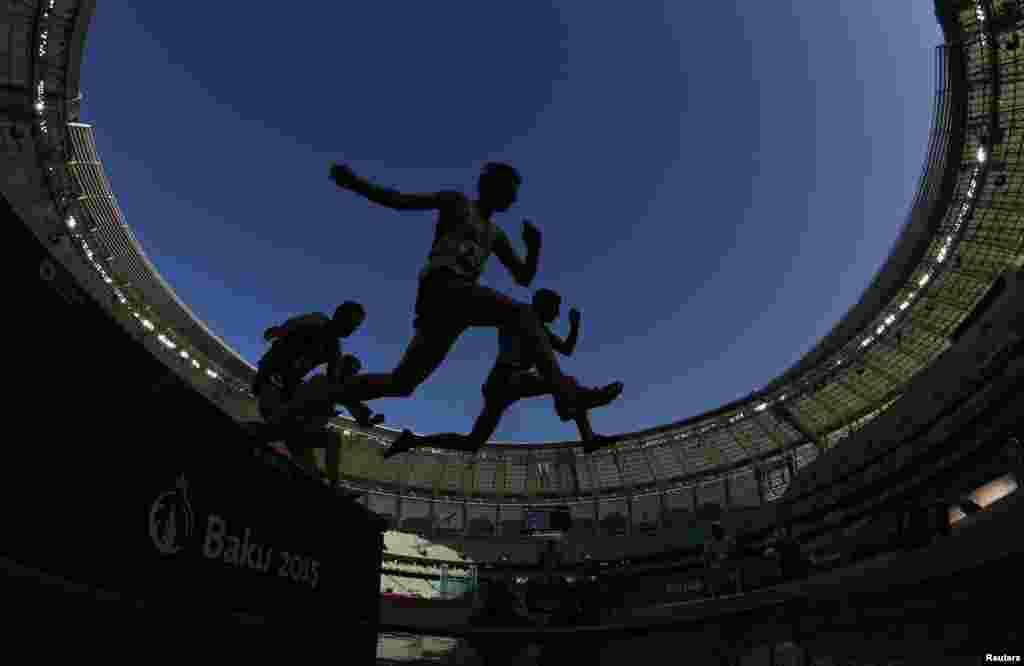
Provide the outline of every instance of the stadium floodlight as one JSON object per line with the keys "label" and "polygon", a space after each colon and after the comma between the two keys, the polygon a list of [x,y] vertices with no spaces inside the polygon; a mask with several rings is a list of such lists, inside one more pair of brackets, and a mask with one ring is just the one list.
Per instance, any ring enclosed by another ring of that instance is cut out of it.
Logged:
{"label": "stadium floodlight", "polygon": [[213,371],[207,368],[206,373],[210,378],[215,379],[219,379],[219,378],[218,374]]}
{"label": "stadium floodlight", "polygon": [[189,355],[187,351],[183,350],[180,353],[181,358],[188,360],[189,359]]}
{"label": "stadium floodlight", "polygon": [[919,286],[923,287],[928,284],[931,278],[931,274],[929,273],[924,275],[923,275],[921,279],[918,281]]}
{"label": "stadium floodlight", "polygon": [[161,343],[168,348],[173,350],[177,348],[177,345],[163,334],[159,334],[158,338]]}
{"label": "stadium floodlight", "polygon": [[978,148],[977,155],[977,159],[979,163],[985,163],[987,159],[987,153],[985,148],[986,147],[982,146]]}
{"label": "stadium floodlight", "polygon": [[756,412],[761,412],[765,410],[768,406],[768,403],[762,403],[754,407]]}
{"label": "stadium floodlight", "polygon": [[874,340],[874,337],[870,336],[864,340],[861,344],[861,348],[869,346]]}
{"label": "stadium floodlight", "polygon": [[885,320],[884,320],[887,325],[890,325],[895,322],[896,318],[896,316],[892,314],[889,314],[891,315],[887,316]]}
{"label": "stadium floodlight", "polygon": [[66,223],[69,229],[75,229],[77,225],[77,222],[74,216],[69,216],[66,221]]}
{"label": "stadium floodlight", "polygon": [[155,328],[154,324],[147,319],[142,319],[142,324],[146,329],[151,331],[155,330]]}
{"label": "stadium floodlight", "polygon": [[41,101],[38,101],[35,105],[35,110],[39,113],[43,113],[45,109],[45,103]]}
{"label": "stadium floodlight", "polygon": [[199,363],[195,360],[193,359],[191,363],[192,363],[192,366],[196,369],[200,369],[201,367]]}
{"label": "stadium floodlight", "polygon": [[910,304],[910,302],[908,301],[904,301],[901,305],[900,303],[899,309],[902,311],[908,308]]}

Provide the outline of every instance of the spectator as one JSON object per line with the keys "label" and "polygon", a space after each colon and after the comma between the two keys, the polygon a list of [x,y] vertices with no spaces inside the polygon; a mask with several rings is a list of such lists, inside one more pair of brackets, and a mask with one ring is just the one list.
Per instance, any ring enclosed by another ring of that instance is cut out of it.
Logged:
{"label": "spectator", "polygon": [[707,571],[706,581],[709,594],[714,597],[720,593],[725,578],[728,574],[727,569],[727,562],[733,555],[735,548],[735,541],[731,536],[727,536],[720,522],[712,523],[710,538],[704,543],[704,558]]}
{"label": "spectator", "polygon": [[772,542],[764,552],[765,556],[774,558],[778,561],[781,581],[786,581],[805,576],[807,572],[807,564],[803,559],[799,543],[793,537],[790,527],[778,526],[775,531]]}

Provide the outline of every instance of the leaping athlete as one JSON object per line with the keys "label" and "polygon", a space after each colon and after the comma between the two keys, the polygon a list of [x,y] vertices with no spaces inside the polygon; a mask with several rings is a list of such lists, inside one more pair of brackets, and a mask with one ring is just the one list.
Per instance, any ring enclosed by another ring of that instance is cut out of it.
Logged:
{"label": "leaping athlete", "polygon": [[[377,204],[401,211],[439,211],[433,244],[421,274],[415,308],[414,337],[392,373],[361,374],[341,382],[333,382],[329,390],[334,402],[342,404],[385,397],[408,397],[436,370],[462,332],[469,327],[495,327],[514,332],[533,356],[539,372],[554,393],[557,413],[567,421],[581,411],[609,404],[621,391],[621,385],[610,385],[602,389],[581,388],[561,371],[545,329],[532,307],[477,282],[492,251],[521,286],[528,287],[537,272],[542,233],[528,221],[524,221],[522,235],[528,253],[525,261],[519,257],[505,233],[491,221],[494,213],[507,211],[515,201],[522,177],[508,164],[486,163],[478,180],[478,198],[474,200],[457,191],[412,194],[381,187],[359,177],[346,165],[333,165],[329,175],[338,186],[356,193]],[[307,401],[298,397],[287,410],[302,410]]]}
{"label": "leaping athlete", "polygon": [[[325,428],[328,421],[335,416],[334,403],[327,400],[308,400],[302,411],[290,411],[285,408],[297,396],[315,396],[333,381],[341,381],[360,372],[361,363],[356,356],[341,353],[340,339],[350,337],[365,320],[365,309],[361,304],[349,301],[338,306],[332,319],[321,313],[312,313],[292,318],[280,326],[268,328],[264,333],[264,339],[273,343],[258,363],[258,371],[253,383],[253,392],[258,397],[260,414],[269,427],[262,431],[268,440],[285,439],[289,450],[294,456],[309,449],[326,448],[329,442]],[[367,405],[353,401],[341,402],[361,426],[367,427],[383,422],[383,416],[374,414]],[[327,375],[318,375],[304,383],[304,376],[323,363],[327,363]]]}
{"label": "leaping athlete", "polygon": [[[426,436],[417,436],[405,429],[382,456],[386,459],[419,446],[473,452],[483,447],[493,434],[507,408],[519,400],[552,394],[552,386],[534,370],[534,355],[526,350],[520,337],[507,329],[499,329],[499,355],[482,389],[485,400],[484,408],[476,420],[472,431],[468,436],[457,433],[442,433]],[[544,327],[553,349],[566,356],[571,356],[578,340],[581,313],[575,309],[569,310],[570,330],[567,339],[563,340],[551,331],[548,325],[556,320],[560,313],[561,297],[551,289],[539,289],[533,295],[533,307]],[[586,411],[575,416],[585,452],[590,453],[615,442],[614,438],[594,434]],[[609,391],[616,396],[622,389],[622,383],[609,384]]]}

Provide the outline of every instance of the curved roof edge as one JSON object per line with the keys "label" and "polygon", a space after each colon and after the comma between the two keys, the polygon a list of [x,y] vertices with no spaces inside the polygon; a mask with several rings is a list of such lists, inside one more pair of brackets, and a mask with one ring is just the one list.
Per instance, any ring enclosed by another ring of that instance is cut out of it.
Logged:
{"label": "curved roof edge", "polygon": [[966,109],[962,103],[949,103],[964,97],[966,84],[960,58],[953,58],[947,64],[947,72],[936,72],[937,77],[946,77],[947,90],[939,87],[935,96],[935,106],[928,151],[917,193],[907,220],[888,257],[858,301],[836,325],[814,347],[792,366],[769,383],[766,388],[776,389],[808,371],[847,344],[870,324],[904,287],[918,268],[943,220],[956,185],[964,138],[962,117]]}
{"label": "curved roof edge", "polygon": [[[72,32],[68,39],[65,97],[68,102],[76,101],[80,93],[80,76],[86,38],[95,10],[95,0],[80,0]],[[69,118],[77,118],[77,112],[67,114]]]}
{"label": "curved roof edge", "polygon": [[126,221],[111,187],[96,148],[93,124],[80,122],[68,122],[69,128],[81,129],[81,133],[70,133],[73,151],[86,153],[82,156],[98,165],[103,183],[103,188],[94,192],[108,213],[110,219],[116,221],[115,228],[109,229],[109,233],[116,235],[120,243],[126,244],[137,259],[143,264],[146,276],[133,275],[135,286],[141,290],[150,301],[179,333],[187,336],[192,344],[207,357],[210,362],[239,380],[251,380],[256,370],[236,350],[212,330],[178,295],[149,257]]}

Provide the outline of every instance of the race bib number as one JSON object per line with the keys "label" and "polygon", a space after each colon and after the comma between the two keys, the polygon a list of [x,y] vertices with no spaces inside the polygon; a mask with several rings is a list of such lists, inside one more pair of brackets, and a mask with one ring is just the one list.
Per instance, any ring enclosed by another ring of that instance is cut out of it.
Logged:
{"label": "race bib number", "polygon": [[484,248],[478,243],[473,241],[462,241],[459,245],[457,259],[459,266],[465,270],[473,272],[477,272],[481,269],[485,256]]}

